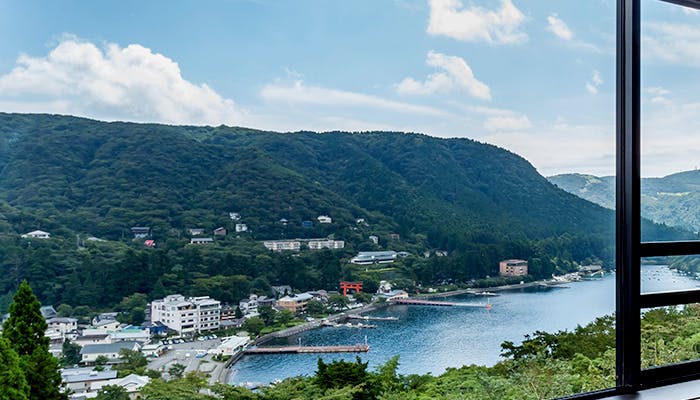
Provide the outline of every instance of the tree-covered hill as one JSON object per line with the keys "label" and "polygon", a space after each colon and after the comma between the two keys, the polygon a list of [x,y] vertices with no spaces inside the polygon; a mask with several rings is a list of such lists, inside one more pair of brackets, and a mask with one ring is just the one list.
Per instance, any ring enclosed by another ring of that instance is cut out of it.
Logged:
{"label": "tree-covered hill", "polygon": [[[335,288],[338,279],[400,278],[417,284],[448,280],[465,281],[497,273],[497,262],[505,257],[530,259],[531,273],[540,278],[571,267],[574,263],[594,260],[612,264],[612,212],[566,192],[546,181],[525,159],[497,147],[465,139],[441,139],[418,134],[387,132],[274,133],[234,127],[199,127],[95,121],[76,117],[0,113],[0,293],[9,293],[20,280],[27,277],[43,302],[104,306],[116,303],[124,296],[138,291],[153,296],[176,291],[197,294],[216,294],[225,301],[236,301],[252,289],[264,290],[271,284],[290,284],[298,289]],[[259,241],[266,239],[330,237],[346,241],[346,248],[339,251],[303,252],[298,257],[267,252]],[[351,268],[346,262],[357,250],[405,250],[413,254],[386,275]],[[217,227],[226,227],[231,234],[209,246],[189,246],[189,228],[204,228],[209,234]],[[142,241],[132,241],[130,227],[151,226],[156,249],[145,248]],[[662,239],[686,237],[689,233],[649,224],[649,232]],[[49,241],[20,239],[19,235],[39,228],[53,234]],[[423,258],[424,250],[447,250],[449,257]],[[235,223],[245,223],[250,231],[232,234]],[[334,222],[320,225],[318,215],[329,215]],[[240,213],[240,221],[230,220],[229,212]],[[379,245],[369,241],[369,235],[379,236]],[[85,242],[92,235],[106,242]],[[302,227],[302,221],[313,221],[313,227]]]}
{"label": "tree-covered hill", "polygon": [[[642,195],[641,199],[642,213],[644,217],[659,223],[677,227],[695,232],[700,232],[700,171],[694,170],[677,173],[660,178],[643,178],[641,184]],[[615,179],[611,176],[599,177],[580,174],[563,174],[547,178],[557,186],[571,193],[607,208],[614,209],[615,205]],[[647,232],[643,232],[645,239],[651,239],[652,235]]]}

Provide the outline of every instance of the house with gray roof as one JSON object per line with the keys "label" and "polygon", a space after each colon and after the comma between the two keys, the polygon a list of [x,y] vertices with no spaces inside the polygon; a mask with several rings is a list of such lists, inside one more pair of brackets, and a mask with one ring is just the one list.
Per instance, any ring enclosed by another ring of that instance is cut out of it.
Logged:
{"label": "house with gray roof", "polygon": [[122,349],[126,349],[136,351],[140,351],[141,346],[138,342],[132,341],[122,341],[124,342],[119,342],[107,344],[98,344],[86,345],[80,350],[81,358],[81,362],[87,365],[93,365],[99,356],[104,356],[109,360],[108,364],[115,364],[120,362],[119,354]]}

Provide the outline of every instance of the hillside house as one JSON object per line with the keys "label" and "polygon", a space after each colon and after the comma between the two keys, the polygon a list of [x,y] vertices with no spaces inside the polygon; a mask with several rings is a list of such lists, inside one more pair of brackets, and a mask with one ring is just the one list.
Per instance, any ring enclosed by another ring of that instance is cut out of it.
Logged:
{"label": "hillside house", "polygon": [[38,230],[37,230],[24,234],[21,235],[21,238],[25,238],[44,239],[49,239],[50,237],[50,233],[44,231]]}
{"label": "hillside house", "polygon": [[[214,229],[213,233],[215,237],[216,236],[226,236],[227,234],[227,229],[223,227],[219,227],[219,228]],[[246,229],[247,231],[247,228]]]}
{"label": "hillside house", "polygon": [[205,233],[205,229],[201,228],[191,228],[189,229],[188,230],[190,235],[193,236],[197,236],[202,235]]}
{"label": "hillside house", "polygon": [[400,234],[396,233],[391,233],[390,236],[391,240],[400,240]]}
{"label": "hillside house", "polygon": [[136,226],[131,228],[131,231],[134,237],[134,239],[145,238],[151,235],[151,231],[150,227],[140,227]]}
{"label": "hillside house", "polygon": [[305,228],[312,228],[313,226],[313,222],[308,220],[304,220],[306,221],[302,221],[302,227]]}
{"label": "hillside house", "polygon": [[46,319],[57,317],[58,315],[56,311],[52,305],[48,305],[50,306],[42,306],[40,307],[40,311],[43,317]]}
{"label": "hillside house", "polygon": [[237,233],[244,232],[248,231],[248,228],[246,224],[242,224],[242,223],[240,224],[235,224],[235,230]]}
{"label": "hillside house", "polygon": [[287,225],[289,221],[285,218],[283,218],[279,220],[279,224],[280,223],[285,226]]}
{"label": "hillside house", "polygon": [[368,237],[371,242],[376,245],[378,244],[379,240],[378,236],[372,235],[371,235]]}
{"label": "hillside house", "polygon": [[154,246],[155,248],[156,244],[155,240],[149,239],[144,241],[144,246],[153,248]]}
{"label": "hillside house", "polygon": [[322,224],[328,224],[332,223],[332,218],[328,216],[324,215],[321,215],[317,217],[318,222]]}
{"label": "hillside house", "polygon": [[500,276],[524,276],[528,274],[528,265],[527,261],[518,259],[511,259],[507,260],[504,260],[499,263],[499,272]]}
{"label": "hillside house", "polygon": [[293,293],[293,290],[291,286],[287,285],[280,285],[278,286],[271,286],[272,291],[275,296],[276,297],[280,297],[288,295]]}
{"label": "hillside house", "polygon": [[204,245],[213,243],[214,242],[213,238],[191,238],[190,240],[190,244],[200,245]]}
{"label": "hillside house", "polygon": [[235,212],[229,212],[229,218],[234,221],[240,220],[241,219],[241,215],[239,213]]}

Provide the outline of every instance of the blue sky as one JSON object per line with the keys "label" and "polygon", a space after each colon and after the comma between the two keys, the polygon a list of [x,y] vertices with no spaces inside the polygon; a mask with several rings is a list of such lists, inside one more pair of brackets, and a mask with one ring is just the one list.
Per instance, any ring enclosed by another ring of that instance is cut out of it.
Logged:
{"label": "blue sky", "polygon": [[[615,0],[425,0],[284,1],[250,0],[206,1],[0,1],[0,111],[62,113],[107,120],[206,125],[236,125],[280,131],[383,130],[419,132],[441,137],[466,137],[504,147],[527,158],[544,175],[568,172],[611,174],[614,169],[614,102]],[[697,167],[700,139],[693,137],[700,127],[697,73],[700,66],[700,16],[677,6],[646,0],[643,11],[644,31],[643,175],[658,176]]]}

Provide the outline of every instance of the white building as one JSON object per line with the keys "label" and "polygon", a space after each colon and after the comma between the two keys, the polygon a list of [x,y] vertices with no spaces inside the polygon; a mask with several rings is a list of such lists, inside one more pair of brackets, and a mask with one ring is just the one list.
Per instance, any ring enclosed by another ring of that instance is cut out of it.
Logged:
{"label": "white building", "polygon": [[324,215],[321,215],[317,217],[317,220],[322,224],[328,224],[332,223],[332,218],[328,216]]}
{"label": "white building", "polygon": [[109,364],[120,363],[119,354],[122,349],[127,349],[135,351],[139,351],[141,346],[136,342],[116,342],[118,343],[85,345],[80,351],[81,357],[81,362],[88,365],[94,364],[98,356],[104,356],[109,360]]}
{"label": "white building", "polygon": [[210,244],[214,242],[215,241],[211,238],[191,238],[190,240],[190,244],[200,244],[198,245],[206,244]]}
{"label": "white building", "polygon": [[229,355],[233,355],[245,349],[249,343],[251,339],[247,336],[229,336],[231,337],[222,338],[221,344],[216,348],[208,350],[208,353],[212,354]]}
{"label": "white building", "polygon": [[71,368],[61,370],[62,381],[66,384],[66,389],[70,390],[73,396],[79,396],[95,392],[107,382],[117,378],[117,370],[111,370],[111,366],[105,366],[103,371],[98,371],[91,367]]}
{"label": "white building", "polygon": [[235,224],[235,231],[239,233],[241,232],[245,232],[249,229],[248,228],[246,224],[239,223],[241,224]]}
{"label": "white building", "polygon": [[275,241],[264,241],[263,244],[268,250],[277,251],[300,251],[301,247],[301,241],[291,241],[277,240]]}
{"label": "white building", "polygon": [[201,332],[215,330],[219,328],[221,306],[220,302],[207,296],[201,297],[185,297],[181,295],[170,295],[163,299],[155,300],[151,303],[150,309],[151,311],[151,322],[159,322],[182,335],[190,335]]}
{"label": "white building", "polygon": [[50,237],[50,233],[44,231],[38,230],[37,230],[24,234],[21,235],[21,238],[26,238],[45,239],[49,239]]}
{"label": "white building", "polygon": [[388,263],[394,262],[397,257],[397,253],[393,251],[379,251],[377,252],[360,252],[354,257],[350,261],[351,263],[358,264]]}
{"label": "white building", "polygon": [[48,326],[46,332],[48,337],[54,337],[48,334],[56,334],[61,338],[59,339],[65,340],[67,334],[77,329],[77,319],[73,318],[55,317],[46,320]]}
{"label": "white building", "polygon": [[236,221],[241,219],[241,217],[239,213],[233,212],[229,212],[229,215],[230,219]]}
{"label": "white building", "polygon": [[312,250],[325,249],[323,248],[330,249],[342,249],[345,245],[344,241],[336,240],[332,240],[310,240],[308,243],[308,248]]}

